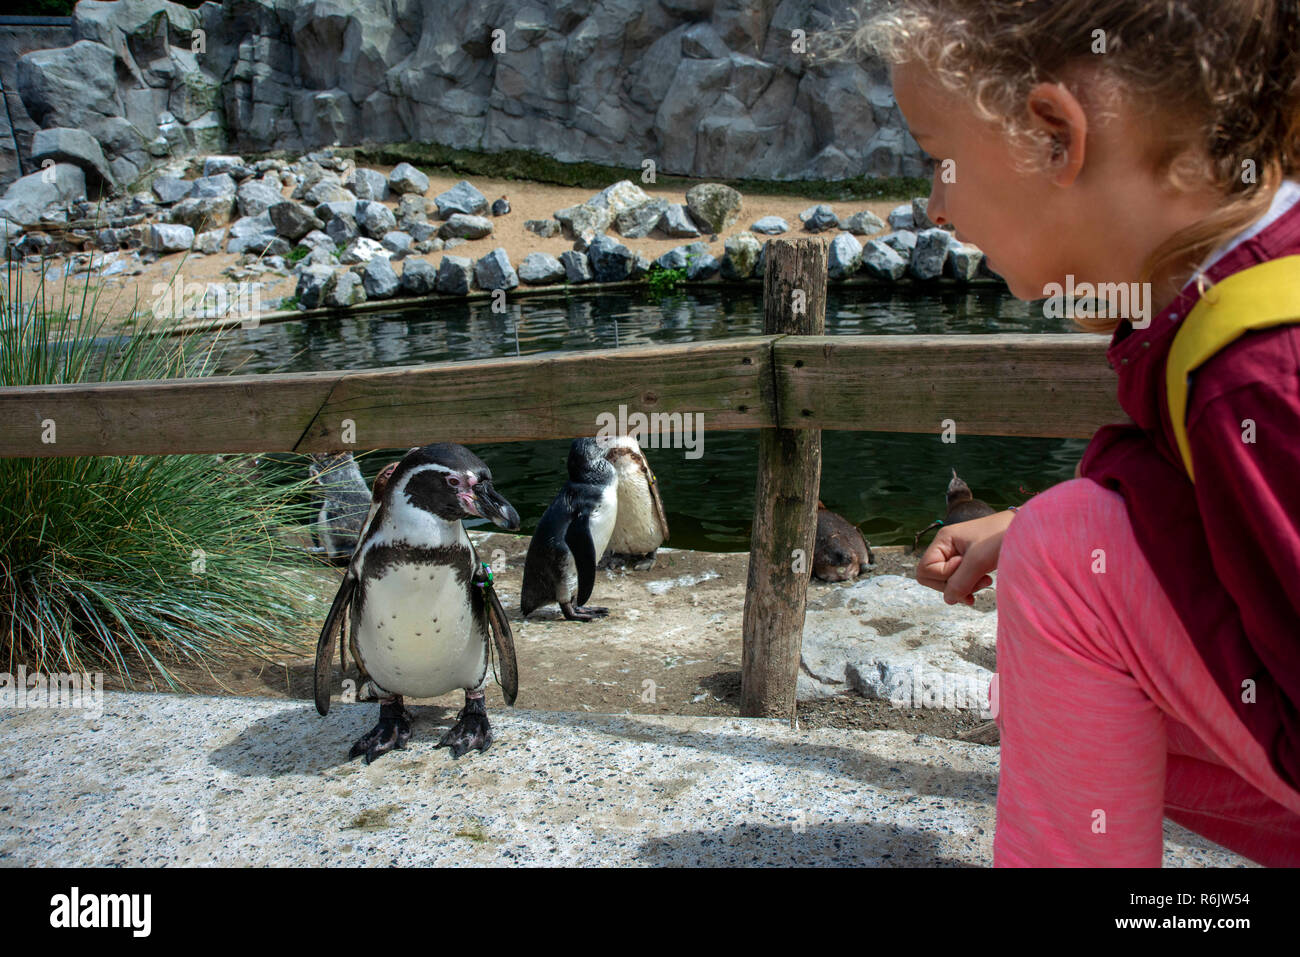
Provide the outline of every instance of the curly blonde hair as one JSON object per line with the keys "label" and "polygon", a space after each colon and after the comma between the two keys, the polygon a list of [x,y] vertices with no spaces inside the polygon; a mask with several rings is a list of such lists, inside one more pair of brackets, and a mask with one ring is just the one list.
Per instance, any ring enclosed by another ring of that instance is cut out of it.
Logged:
{"label": "curly blonde hair", "polygon": [[[966,98],[980,117],[1000,124],[1012,144],[1026,148],[1040,139],[1027,125],[1025,105],[1029,91],[1040,82],[1061,83],[1084,99],[1078,84],[1079,67],[1088,67],[1089,83],[1102,80],[1104,92],[1147,114],[1156,133],[1151,160],[1155,171],[1177,189],[1212,187],[1225,201],[1214,214],[1166,239],[1143,264],[1141,282],[1173,264],[1195,263],[1264,213],[1281,181],[1300,171],[1300,0],[914,0],[883,0],[856,8],[856,22],[820,36],[819,54],[833,58],[879,56],[891,65],[917,62],[926,66],[945,88]],[[1098,319],[1079,323],[1092,331],[1111,332],[1119,321]]]}

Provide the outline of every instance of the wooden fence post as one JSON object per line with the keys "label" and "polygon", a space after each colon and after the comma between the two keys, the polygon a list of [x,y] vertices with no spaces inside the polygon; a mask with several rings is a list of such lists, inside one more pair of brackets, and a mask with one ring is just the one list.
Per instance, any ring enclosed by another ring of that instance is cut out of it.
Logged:
{"label": "wooden fence post", "polygon": [[[743,623],[741,715],[794,719],[806,595],[811,573],[821,470],[821,429],[760,428],[755,505]],[[774,240],[766,248],[764,284],[765,334],[820,335],[824,333],[827,275],[827,249],[818,239]],[[779,420],[779,382],[774,384],[774,401]],[[780,376],[774,361],[774,376]]]}

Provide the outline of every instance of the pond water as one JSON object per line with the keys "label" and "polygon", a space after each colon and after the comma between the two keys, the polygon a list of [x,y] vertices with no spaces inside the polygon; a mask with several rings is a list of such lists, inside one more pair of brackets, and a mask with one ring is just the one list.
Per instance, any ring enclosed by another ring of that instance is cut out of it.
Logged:
{"label": "pond water", "polygon": [[[439,302],[419,309],[350,318],[281,323],[223,333],[222,370],[250,373],[358,369],[636,345],[711,340],[762,333],[761,288],[719,286],[665,294],[656,301],[641,291],[605,290],[598,293],[515,300],[505,313],[492,313],[488,301]],[[1022,503],[1029,495],[1071,477],[1087,441],[965,436],[945,445],[938,435],[824,431],[821,500],[859,526],[874,545],[911,544],[914,533],[943,515],[949,468],[956,468],[978,496],[996,507]],[[687,460],[684,449],[649,449],[646,454],[659,479],[673,547],[739,552],[748,549],[757,457],[757,432],[705,432],[702,457]],[[996,287],[929,291],[868,286],[831,287],[827,298],[826,334],[943,334],[1010,333],[1078,334],[1066,320],[1045,320],[1037,304],[1020,302]],[[472,446],[492,469],[498,488],[520,512],[524,532],[530,532],[565,479],[566,440]],[[359,457],[367,480],[404,448]]]}

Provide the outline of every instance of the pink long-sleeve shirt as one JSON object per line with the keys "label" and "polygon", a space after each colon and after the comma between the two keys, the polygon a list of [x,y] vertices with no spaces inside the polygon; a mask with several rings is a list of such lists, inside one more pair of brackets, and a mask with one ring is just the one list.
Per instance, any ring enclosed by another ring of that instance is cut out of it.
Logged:
{"label": "pink long-sleeve shirt", "polygon": [[[1133,422],[1105,426],[1094,435],[1081,463],[1080,474],[1123,495],[1137,540],[1220,690],[1267,754],[1279,776],[1300,791],[1300,323],[1248,333],[1219,352],[1194,373],[1188,401],[1187,426],[1196,477],[1194,485],[1185,472],[1170,423],[1164,371],[1174,333],[1200,297],[1193,283],[1143,330],[1122,321],[1106,355],[1118,375],[1118,400]],[[1300,253],[1300,207],[1293,183],[1283,191],[1267,226],[1230,247],[1204,272],[1212,283],[1257,263]],[[1107,568],[1122,581],[1123,569]]]}

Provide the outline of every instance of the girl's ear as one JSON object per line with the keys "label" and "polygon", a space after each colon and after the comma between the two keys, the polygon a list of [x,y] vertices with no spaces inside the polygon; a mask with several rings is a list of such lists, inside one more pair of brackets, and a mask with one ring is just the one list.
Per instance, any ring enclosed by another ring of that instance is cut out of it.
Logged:
{"label": "girl's ear", "polygon": [[1078,100],[1064,85],[1057,83],[1040,83],[1031,89],[1027,99],[1027,111],[1031,128],[1041,135],[1044,145],[1041,157],[1053,183],[1060,186],[1070,186],[1080,174],[1085,158],[1085,145],[1087,133],[1087,117]]}

